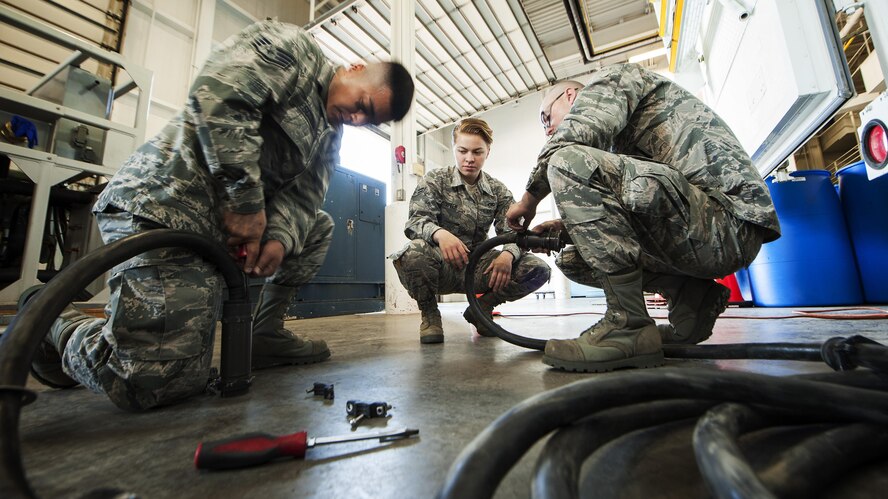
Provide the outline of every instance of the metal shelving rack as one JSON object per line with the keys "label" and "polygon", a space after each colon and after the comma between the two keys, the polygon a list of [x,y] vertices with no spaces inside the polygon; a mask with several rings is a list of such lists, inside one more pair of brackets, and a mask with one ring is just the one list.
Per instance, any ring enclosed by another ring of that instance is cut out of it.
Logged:
{"label": "metal shelving rack", "polygon": [[[49,123],[54,126],[61,119],[68,119],[106,131],[106,145],[100,162],[95,164],[64,157],[51,152],[36,150],[21,146],[0,142],[0,154],[5,155],[35,184],[19,280],[0,290],[0,303],[15,303],[22,292],[32,286],[39,284],[38,276],[40,251],[45,228],[51,186],[85,173],[112,176],[118,167],[115,155],[119,158],[120,148],[108,147],[113,138],[118,144],[122,140],[133,144],[127,153],[144,142],[153,73],[128,61],[119,54],[93,46],[75,37],[0,5],[0,23],[12,26],[35,35],[72,51],[71,55],[25,93],[0,87],[0,110]],[[70,66],[77,66],[87,59],[92,59],[121,68],[129,75],[130,80],[113,88],[113,99],[117,99],[135,89],[139,89],[133,127],[129,126],[32,96],[37,89]]]}

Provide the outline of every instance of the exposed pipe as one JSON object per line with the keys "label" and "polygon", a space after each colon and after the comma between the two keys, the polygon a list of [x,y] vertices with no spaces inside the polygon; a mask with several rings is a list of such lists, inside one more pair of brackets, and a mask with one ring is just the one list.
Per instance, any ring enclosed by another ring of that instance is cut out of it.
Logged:
{"label": "exposed pipe", "polygon": [[594,55],[585,25],[580,6],[576,0],[563,0],[564,5],[567,12],[571,27],[579,47],[581,56],[583,60],[583,64],[588,64]]}
{"label": "exposed pipe", "polygon": [[741,21],[745,21],[749,17],[750,13],[748,9],[738,0],[719,0],[719,2],[725,10],[734,16],[737,20]]}
{"label": "exposed pipe", "polygon": [[864,13],[864,7],[859,7],[847,18],[846,22],[840,31],[839,36],[840,40],[844,40],[847,35],[850,34],[854,26],[857,24]]}

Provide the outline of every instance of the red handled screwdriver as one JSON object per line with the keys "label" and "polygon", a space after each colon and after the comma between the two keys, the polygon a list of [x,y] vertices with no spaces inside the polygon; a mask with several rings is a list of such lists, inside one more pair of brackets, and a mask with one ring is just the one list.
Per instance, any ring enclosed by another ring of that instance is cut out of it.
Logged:
{"label": "red handled screwdriver", "polygon": [[306,450],[315,446],[363,440],[378,439],[382,443],[407,438],[418,434],[420,430],[403,428],[398,430],[327,437],[308,438],[306,431],[280,436],[275,436],[262,433],[255,433],[199,444],[195,452],[194,461],[196,469],[232,469],[259,465],[278,458],[284,457],[303,458]]}

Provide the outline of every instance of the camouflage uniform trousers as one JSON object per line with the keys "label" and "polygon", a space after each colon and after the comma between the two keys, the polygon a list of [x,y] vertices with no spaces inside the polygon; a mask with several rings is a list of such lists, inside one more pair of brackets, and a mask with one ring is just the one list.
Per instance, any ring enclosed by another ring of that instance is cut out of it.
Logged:
{"label": "camouflage uniform trousers", "polygon": [[714,199],[690,183],[677,170],[663,164],[611,153],[586,146],[572,145],[556,151],[549,164],[548,178],[555,201],[574,246],[566,249],[556,260],[556,264],[570,280],[599,288],[602,275],[640,266],[645,274],[683,275],[706,279],[723,277],[752,262],[761,247],[764,230],[753,224],[736,218]]}
{"label": "camouflage uniform trousers", "polygon": [[[189,251],[174,248],[149,251],[114,268],[109,281],[111,296],[105,309],[106,318],[82,322],[73,333],[62,356],[64,372],[96,393],[105,393],[118,407],[128,410],[143,410],[177,401],[204,391],[209,377],[217,321],[220,317],[223,279],[214,266]],[[323,262],[332,237],[333,221],[326,213],[319,211],[317,221],[307,237],[301,255],[285,257],[280,269],[268,280],[276,284],[295,287],[311,279]],[[96,215],[106,245],[126,236],[163,227],[153,221],[121,211],[107,210]]]}
{"label": "camouflage uniform trousers", "polygon": [[[456,293],[465,293],[465,268],[458,269],[445,262],[439,248],[422,239],[414,239],[398,258],[393,261],[401,282],[422,310],[437,309],[437,295]],[[502,290],[494,294],[498,302],[515,301],[538,289],[549,279],[550,269],[544,261],[532,254],[523,254],[517,261],[513,261],[510,281]],[[475,272],[474,284],[476,293],[486,293],[490,291],[489,280],[490,274],[483,273],[494,259],[502,252],[498,250],[490,250],[479,259]]]}

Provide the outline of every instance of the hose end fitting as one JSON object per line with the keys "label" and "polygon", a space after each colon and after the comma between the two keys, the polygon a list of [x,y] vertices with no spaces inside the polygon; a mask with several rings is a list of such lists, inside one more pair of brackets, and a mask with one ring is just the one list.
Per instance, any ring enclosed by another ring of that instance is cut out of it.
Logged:
{"label": "hose end fitting", "polygon": [[558,235],[554,236],[542,236],[527,232],[523,232],[516,235],[515,244],[520,248],[526,250],[532,250],[537,249],[549,251],[561,251],[566,245]]}
{"label": "hose end fitting", "polygon": [[821,356],[826,364],[836,371],[846,371],[856,369],[859,365],[856,359],[857,355],[855,346],[859,344],[872,344],[879,345],[879,343],[871,339],[858,335],[847,337],[834,337],[827,340],[821,345]]}

